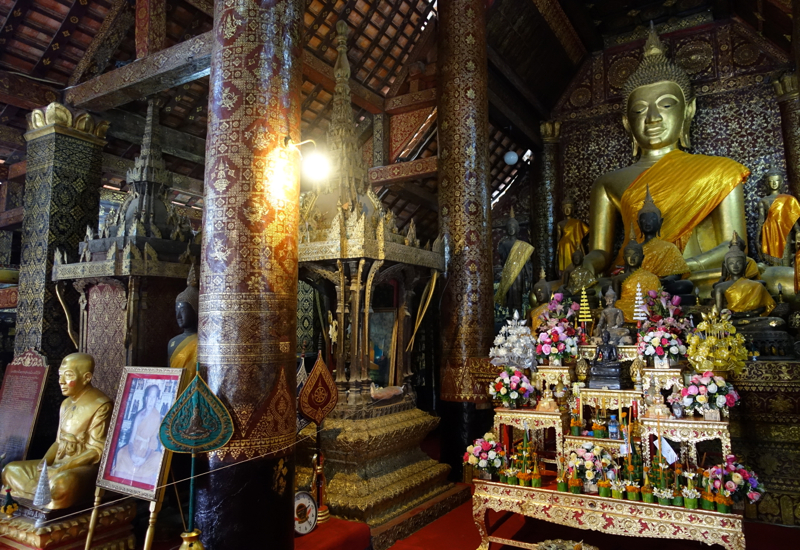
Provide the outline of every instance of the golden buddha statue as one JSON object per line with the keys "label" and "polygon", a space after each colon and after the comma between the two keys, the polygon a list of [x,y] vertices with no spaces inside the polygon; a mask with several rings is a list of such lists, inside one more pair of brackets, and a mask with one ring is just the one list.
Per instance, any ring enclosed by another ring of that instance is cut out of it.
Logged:
{"label": "golden buddha statue", "polygon": [[508,307],[509,311],[522,311],[523,296],[527,288],[530,288],[530,282],[532,278],[532,266],[530,258],[534,250],[532,245],[518,238],[519,224],[514,217],[514,212],[512,207],[506,226],[506,235],[499,241],[498,250],[503,264],[503,268],[499,287],[495,294],[494,300],[499,305]]}
{"label": "golden buddha statue", "polygon": [[[643,61],[624,85],[625,109],[622,123],[632,137],[635,155],[641,150],[640,158],[632,165],[600,176],[593,185],[590,202],[590,251],[585,261],[599,274],[612,265],[622,264],[622,257],[612,258],[616,220],[620,214],[624,228],[632,223],[643,204],[648,188],[664,213],[660,239],[678,246],[691,272],[719,268],[726,250],[725,243],[720,236],[733,229],[743,233],[745,228],[743,183],[750,171],[738,162],[726,158],[684,153],[679,146],[689,147],[689,131],[696,107],[695,97],[686,72],[665,57],[665,49],[652,27],[645,46]],[[626,236],[623,249],[630,237]]]}
{"label": "golden buddha statue", "polygon": [[540,271],[540,279],[533,287],[532,295],[535,296],[538,306],[530,310],[528,315],[530,328],[534,337],[538,334],[537,331],[542,322],[540,316],[546,312],[548,308],[551,293],[543,267]]}
{"label": "golden buddha statue", "polygon": [[[64,509],[91,499],[94,491],[100,461],[105,443],[113,402],[101,391],[92,386],[91,381],[94,370],[94,360],[90,354],[74,353],[64,358],[58,372],[61,391],[66,398],[61,404],[57,439],[45,455],[51,500],[45,507],[52,509]],[[2,484],[11,488],[13,495],[33,501],[41,472],[42,460],[26,460],[8,463],[2,471]]]}
{"label": "golden buddha statue", "polygon": [[198,336],[198,320],[199,302],[198,279],[194,265],[192,265],[187,278],[187,288],[176,297],[175,305],[176,319],[183,332],[169,341],[168,350],[170,367],[186,369],[187,380],[193,379],[196,372]]}
{"label": "golden buddha statue", "polygon": [[724,258],[723,265],[723,272],[728,274],[731,279],[717,283],[714,287],[715,302],[718,310],[729,309],[732,313],[732,319],[738,319],[746,317],[768,316],[776,306],[775,302],[762,282],[750,280],[745,277],[747,258],[737,241],[734,240]]}
{"label": "golden buddha statue", "polygon": [[800,226],[797,222],[800,218],[800,203],[793,195],[781,194],[784,181],[782,174],[773,168],[766,174],[766,184],[769,190],[769,194],[758,202],[758,214],[760,231],[758,233],[758,249],[764,262],[773,265],[791,266],[793,258],[791,248],[792,236],[800,233]]}
{"label": "golden buddha statue", "polygon": [[625,267],[622,273],[612,278],[612,285],[615,291],[620,298],[617,302],[617,307],[623,311],[626,322],[634,322],[633,315],[637,286],[640,284],[643,296],[651,290],[658,291],[661,287],[661,282],[657,276],[641,267],[645,257],[642,245],[637,242],[632,223],[628,242],[623,251],[623,256]]}
{"label": "golden buddha statue", "polygon": [[574,210],[574,201],[570,195],[566,196],[561,207],[566,218],[557,224],[557,238],[558,244],[557,249],[558,267],[559,273],[563,273],[567,269],[575,251],[585,252],[583,242],[584,237],[589,233],[589,226],[582,221],[571,217]]}

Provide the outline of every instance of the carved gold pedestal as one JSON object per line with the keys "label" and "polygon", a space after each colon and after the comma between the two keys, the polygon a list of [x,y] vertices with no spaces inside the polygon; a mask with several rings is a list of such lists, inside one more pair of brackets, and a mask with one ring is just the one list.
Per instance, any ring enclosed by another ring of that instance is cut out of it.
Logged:
{"label": "carved gold pedestal", "polygon": [[[77,515],[70,515],[37,528],[35,519],[24,517],[4,518],[0,519],[0,549],[75,550],[83,550],[91,516],[91,511]],[[92,550],[133,550],[135,546],[135,538],[132,532],[132,522],[136,514],[136,505],[131,501],[118,506],[108,506],[100,509],[92,546]]]}
{"label": "carved gold pedestal", "polygon": [[[700,441],[720,440],[723,457],[731,454],[731,440],[727,421],[707,421],[700,418],[690,418],[683,419],[663,419],[641,418],[640,421],[644,464],[650,465],[650,451],[649,438],[653,436],[658,440],[659,436],[664,436],[667,440],[688,444],[689,456],[693,464],[698,464],[696,443]],[[681,453],[681,460],[685,462],[684,447],[682,444]]]}
{"label": "carved gold pedestal", "polygon": [[[322,447],[326,456],[325,475],[328,480],[326,501],[332,515],[340,518],[364,522],[373,529],[420,505],[453,487],[446,479],[450,468],[431,459],[420,449],[421,440],[438,424],[438,419],[416,408],[410,398],[394,404],[362,408],[339,405],[324,422]],[[298,458],[297,477],[298,489],[310,485],[312,469],[301,465],[310,464],[315,444],[316,427],[312,424],[301,433]]]}

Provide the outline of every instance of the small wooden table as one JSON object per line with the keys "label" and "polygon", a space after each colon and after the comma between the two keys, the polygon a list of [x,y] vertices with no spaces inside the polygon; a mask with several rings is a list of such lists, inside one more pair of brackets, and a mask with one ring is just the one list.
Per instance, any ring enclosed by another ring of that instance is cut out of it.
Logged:
{"label": "small wooden table", "polygon": [[709,545],[718,544],[729,550],[745,550],[745,541],[741,516],[702,510],[688,510],[684,508],[587,495],[578,495],[556,491],[549,488],[522,487],[486,481],[474,480],[475,490],[473,496],[473,517],[482,539],[478,550],[489,550],[490,543],[497,543],[520,548],[535,548],[532,544],[494,536],[487,530],[486,517],[489,510],[518,513],[528,517],[580,529],[597,531],[615,535],[640,537],[678,539],[699,541]]}
{"label": "small wooden table", "polygon": [[[728,421],[708,421],[700,419],[664,419],[640,418],[643,458],[644,465],[650,465],[650,436],[659,437],[658,431],[660,426],[660,435],[670,440],[689,444],[689,455],[693,462],[697,465],[697,455],[696,442],[720,439],[723,457],[732,454],[731,441],[728,425]],[[682,461],[685,456],[681,456]]]}
{"label": "small wooden table", "polygon": [[569,430],[570,416],[569,412],[562,412],[537,411],[533,409],[519,409],[495,408],[494,428],[499,437],[501,430],[501,426],[510,426],[523,430],[527,424],[528,429],[535,430],[555,428],[556,456],[563,456],[563,434]]}

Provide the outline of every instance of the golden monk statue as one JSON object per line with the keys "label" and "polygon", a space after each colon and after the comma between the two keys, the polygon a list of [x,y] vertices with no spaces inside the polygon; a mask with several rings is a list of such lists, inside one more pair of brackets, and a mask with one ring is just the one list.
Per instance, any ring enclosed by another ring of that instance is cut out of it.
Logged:
{"label": "golden monk statue", "polygon": [[145,389],[142,407],[135,415],[128,441],[116,454],[111,472],[113,476],[155,486],[158,482],[161,460],[163,452],[159,438],[159,431],[162,420],[162,416],[157,407],[160,400],[160,391],[157,385],[150,385]]}
{"label": "golden monk statue", "polygon": [[634,322],[633,315],[637,286],[641,286],[643,296],[651,290],[658,291],[661,287],[661,282],[657,276],[642,267],[645,256],[642,245],[636,241],[632,224],[628,242],[623,251],[623,256],[625,267],[622,273],[612,278],[612,284],[615,291],[620,297],[617,303],[617,307],[622,310],[626,322]]}
{"label": "golden monk statue", "polygon": [[519,224],[514,217],[513,208],[506,225],[506,235],[499,241],[498,250],[503,264],[503,268],[499,287],[495,295],[495,302],[502,306],[506,306],[512,312],[516,310],[522,312],[523,296],[530,284],[532,277],[532,265],[529,259],[534,249],[532,245],[517,238],[519,231]]}
{"label": "golden monk statue", "polygon": [[771,169],[766,176],[766,183],[770,193],[758,202],[758,218],[760,230],[758,234],[758,249],[764,262],[773,265],[791,266],[793,258],[791,248],[792,236],[800,233],[800,226],[797,222],[800,218],[800,203],[793,195],[781,194],[783,183],[783,177],[777,170]]}
{"label": "golden monk statue", "polygon": [[175,305],[177,322],[183,333],[171,339],[168,345],[169,362],[171,368],[185,368],[187,373],[187,381],[195,377],[197,358],[199,294],[198,287],[198,279],[194,265],[192,265],[187,280],[187,288],[177,296]]}
{"label": "golden monk statue", "polygon": [[[46,507],[52,509],[64,509],[91,499],[94,491],[100,461],[105,443],[113,402],[101,391],[92,386],[91,381],[94,370],[94,360],[90,354],[74,353],[64,358],[58,372],[61,391],[66,398],[60,408],[58,432],[56,441],[45,454],[51,499]],[[42,460],[27,460],[8,463],[2,473],[2,483],[12,489],[12,494],[30,500],[34,499],[42,467]]]}
{"label": "golden monk statue", "polygon": [[562,274],[568,267],[575,251],[585,252],[583,240],[589,231],[589,226],[582,221],[572,218],[572,214],[574,210],[574,200],[568,195],[564,200],[562,207],[566,219],[558,223],[557,228],[557,235],[558,245],[557,249],[558,265],[559,274]]}
{"label": "golden monk statue", "polygon": [[[632,137],[635,154],[642,153],[634,165],[602,175],[595,181],[591,192],[589,253],[585,261],[599,274],[612,265],[622,264],[622,257],[612,258],[616,220],[621,215],[623,227],[627,228],[634,221],[644,202],[648,186],[653,197],[663,212],[664,223],[660,229],[661,239],[678,247],[692,272],[720,267],[727,248],[722,236],[736,230],[743,234],[745,227],[743,184],[750,172],[746,167],[731,159],[686,153],[680,150],[680,146],[688,147],[690,126],[696,110],[695,97],[686,72],[666,58],[663,45],[652,27],[645,48],[643,60],[624,86],[625,108],[622,124]],[[623,249],[630,237],[626,236]]]}
{"label": "golden monk statue", "polygon": [[745,277],[747,259],[746,255],[737,242],[734,240],[724,258],[724,272],[729,275],[730,280],[717,283],[714,287],[714,294],[716,306],[719,310],[728,309],[733,312],[732,319],[747,317],[768,316],[776,306],[775,302],[762,282],[750,280]]}
{"label": "golden monk statue", "polygon": [[546,312],[548,308],[551,293],[543,267],[540,271],[540,280],[534,285],[532,294],[535,296],[538,306],[532,309],[528,315],[530,328],[534,338],[538,333],[538,329],[542,322],[540,316]]}

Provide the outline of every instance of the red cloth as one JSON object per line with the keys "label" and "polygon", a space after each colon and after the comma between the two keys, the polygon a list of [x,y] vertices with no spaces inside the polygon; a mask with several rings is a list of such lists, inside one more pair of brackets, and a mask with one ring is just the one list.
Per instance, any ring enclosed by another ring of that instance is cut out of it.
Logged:
{"label": "red cloth", "polygon": [[343,520],[332,517],[327,522],[320,524],[309,534],[295,537],[295,550],[365,550],[370,547],[371,539],[370,530],[367,524]]}

